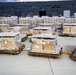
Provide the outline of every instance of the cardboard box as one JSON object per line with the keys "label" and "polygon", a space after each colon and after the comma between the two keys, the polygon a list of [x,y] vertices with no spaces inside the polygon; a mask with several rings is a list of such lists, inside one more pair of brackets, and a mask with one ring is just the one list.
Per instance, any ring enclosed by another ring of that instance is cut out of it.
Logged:
{"label": "cardboard box", "polygon": [[70,26],[63,26],[63,33],[70,33],[71,29],[70,30]]}
{"label": "cardboard box", "polygon": [[55,51],[55,46],[53,45],[44,45],[43,49],[44,48],[43,50],[45,51],[49,51],[51,52]]}
{"label": "cardboard box", "polygon": [[42,44],[42,40],[37,39],[33,39],[35,40],[32,40],[34,44]]}
{"label": "cardboard box", "polygon": [[48,45],[52,43],[54,46],[55,44],[55,40],[44,40],[45,45]]}
{"label": "cardboard box", "polygon": [[11,50],[15,49],[16,44],[14,39],[10,39],[9,38],[5,39],[0,39],[0,50],[4,49],[5,50]]}
{"label": "cardboard box", "polygon": [[33,35],[36,35],[40,33],[39,30],[33,30]]}
{"label": "cardboard box", "polygon": [[76,26],[71,26],[71,32],[72,34],[76,34]]}
{"label": "cardboard box", "polygon": [[36,50],[41,51],[43,50],[43,46],[39,44],[32,44],[32,50]]}

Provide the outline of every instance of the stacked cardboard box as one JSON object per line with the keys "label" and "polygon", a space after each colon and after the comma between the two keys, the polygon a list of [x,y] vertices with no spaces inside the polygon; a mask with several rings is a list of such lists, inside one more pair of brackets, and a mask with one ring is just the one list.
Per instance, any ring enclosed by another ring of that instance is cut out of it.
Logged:
{"label": "stacked cardboard box", "polygon": [[18,50],[21,45],[21,43],[20,45],[21,40],[18,33],[10,32],[3,32],[5,33],[0,33],[0,50]]}
{"label": "stacked cardboard box", "polygon": [[63,33],[68,34],[76,34],[76,23],[64,23],[63,26]]}
{"label": "stacked cardboard box", "polygon": [[0,24],[0,32],[8,32],[9,31],[8,27],[10,26],[7,24]]}
{"label": "stacked cardboard box", "polygon": [[33,42],[32,47],[33,52],[34,50],[38,51],[47,52],[55,52],[55,40],[50,40],[38,39],[33,39],[32,42]]}
{"label": "stacked cardboard box", "polygon": [[76,34],[76,26],[71,26],[71,32],[72,34]]}
{"label": "stacked cardboard box", "polygon": [[1,20],[1,24],[9,24],[10,26],[14,26],[14,25],[18,24],[18,18],[12,17],[2,17]]}
{"label": "stacked cardboard box", "polygon": [[46,52],[49,51],[54,52],[55,50],[55,41],[53,40],[44,40],[45,45],[44,43],[44,49],[42,49]]}
{"label": "stacked cardboard box", "polygon": [[63,26],[63,33],[67,33],[66,34],[68,33],[69,35],[70,31],[70,26]]}
{"label": "stacked cardboard box", "polygon": [[42,40],[37,39],[33,39],[32,42],[33,42],[32,46],[32,50],[38,51],[42,51],[43,49]]}
{"label": "stacked cardboard box", "polygon": [[34,35],[40,34],[39,30],[33,30],[32,33]]}

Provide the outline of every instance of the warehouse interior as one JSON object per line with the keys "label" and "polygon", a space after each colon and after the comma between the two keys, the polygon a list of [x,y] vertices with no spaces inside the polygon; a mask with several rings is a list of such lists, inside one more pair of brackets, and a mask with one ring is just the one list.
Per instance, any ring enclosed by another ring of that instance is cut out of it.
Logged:
{"label": "warehouse interior", "polygon": [[0,75],[47,75],[66,75],[64,74],[71,75],[76,75],[76,53],[76,1],[74,0],[73,1],[69,0],[56,0],[48,1],[50,0],[39,1],[25,0],[27,1],[21,0],[1,0],[0,3],[0,58],[0,67],[1,65],[0,71]]}

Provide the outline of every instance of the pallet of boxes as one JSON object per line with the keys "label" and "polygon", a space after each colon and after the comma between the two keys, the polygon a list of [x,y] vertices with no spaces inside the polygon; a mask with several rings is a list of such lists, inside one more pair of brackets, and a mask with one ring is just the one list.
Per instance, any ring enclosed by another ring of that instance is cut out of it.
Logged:
{"label": "pallet of boxes", "polygon": [[62,47],[60,47],[57,43],[56,37],[52,35],[48,34],[39,34],[41,35],[36,35],[32,36],[32,39],[31,37],[32,43],[30,51],[29,49],[28,55],[35,56],[39,56],[53,58],[60,58],[62,53]]}
{"label": "pallet of boxes", "polygon": [[22,31],[24,27],[18,27],[14,26],[16,27],[9,27],[9,30],[11,30],[11,32],[18,32],[20,36],[21,40],[21,42],[24,42],[27,38],[26,34],[24,33],[22,32],[24,31]]}
{"label": "pallet of boxes", "polygon": [[29,29],[30,25],[31,24],[26,23],[28,24],[18,24],[14,26],[18,27],[22,27],[22,32],[28,36],[32,35],[31,31],[30,33],[30,27]]}
{"label": "pallet of boxes", "polygon": [[0,54],[14,54],[12,55],[19,54],[25,47],[26,46],[21,43],[21,39],[18,33],[16,32],[2,32],[4,33],[0,33]]}
{"label": "pallet of boxes", "polygon": [[76,36],[76,23],[72,23],[68,24],[69,23],[64,23],[63,26],[63,33],[59,35],[62,36]]}
{"label": "pallet of boxes", "polygon": [[32,29],[32,34],[35,35],[41,34],[50,33],[52,32],[52,28],[50,27],[36,27]]}
{"label": "pallet of boxes", "polygon": [[9,31],[8,26],[9,28],[9,24],[0,24],[0,32],[8,32]]}

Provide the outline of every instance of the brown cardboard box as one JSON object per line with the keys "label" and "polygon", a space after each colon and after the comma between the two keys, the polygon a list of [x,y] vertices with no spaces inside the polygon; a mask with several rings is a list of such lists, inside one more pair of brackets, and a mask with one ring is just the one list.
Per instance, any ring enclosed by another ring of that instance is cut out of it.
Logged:
{"label": "brown cardboard box", "polygon": [[65,33],[70,33],[71,29],[70,31],[70,26],[63,26],[64,31],[62,32]]}
{"label": "brown cardboard box", "polygon": [[71,32],[72,34],[76,34],[76,26],[71,26]]}
{"label": "brown cardboard box", "polygon": [[0,49],[9,50],[13,50],[15,48],[16,44],[14,39],[0,39]]}
{"label": "brown cardboard box", "polygon": [[38,44],[32,44],[32,50],[37,50],[42,51],[43,50],[43,46]]}
{"label": "brown cardboard box", "polygon": [[53,43],[55,46],[55,41],[53,40],[44,40],[45,45],[47,45]]}
{"label": "brown cardboard box", "polygon": [[39,34],[39,30],[33,30],[33,35],[35,35]]}
{"label": "brown cardboard box", "polygon": [[34,42],[32,43],[38,44],[42,44],[42,40],[36,39],[32,40]]}
{"label": "brown cardboard box", "polygon": [[40,29],[40,34],[43,34],[49,32],[47,31],[41,31]]}
{"label": "brown cardboard box", "polygon": [[27,30],[22,30],[23,33],[28,34],[30,32]]}
{"label": "brown cardboard box", "polygon": [[55,46],[53,45],[44,45],[44,51],[51,51],[49,52],[54,51],[55,51]]}

